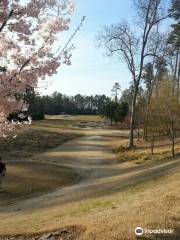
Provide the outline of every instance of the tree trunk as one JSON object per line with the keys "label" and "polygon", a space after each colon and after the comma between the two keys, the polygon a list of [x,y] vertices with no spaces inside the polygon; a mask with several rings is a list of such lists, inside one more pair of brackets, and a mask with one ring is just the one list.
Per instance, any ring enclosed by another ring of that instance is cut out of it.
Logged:
{"label": "tree trunk", "polygon": [[137,85],[134,91],[134,94],[132,102],[131,116],[130,125],[130,132],[129,139],[129,143],[128,147],[131,148],[134,146],[134,132],[135,118],[136,102],[137,95],[138,89]]}
{"label": "tree trunk", "polygon": [[111,127],[112,125],[113,119],[111,117]]}
{"label": "tree trunk", "polygon": [[138,124],[138,134],[137,132],[138,136],[138,141],[140,141],[140,131],[139,122]]}
{"label": "tree trunk", "polygon": [[154,136],[152,136],[151,143],[151,153],[153,156],[154,152],[154,140],[155,140]]}
{"label": "tree trunk", "polygon": [[171,149],[172,153],[172,157],[176,156],[175,155],[175,136],[174,125],[173,120],[171,124],[172,124],[171,130],[169,130],[170,137],[172,142]]}
{"label": "tree trunk", "polygon": [[144,132],[144,136],[143,137],[146,142],[147,140],[148,131],[147,128],[148,130],[149,116],[149,112],[150,100],[148,100],[146,111],[145,121]]}
{"label": "tree trunk", "polygon": [[178,53],[178,63],[177,76],[177,99],[179,102],[179,98],[180,86],[180,57]]}
{"label": "tree trunk", "polygon": [[[174,74],[173,78],[174,82],[173,87],[173,97],[175,95],[176,91],[178,92],[178,90],[177,91],[178,88],[177,74],[178,70],[178,51],[176,54],[175,65],[174,72],[173,76]],[[176,88],[177,86],[177,89]]]}
{"label": "tree trunk", "polygon": [[176,156],[175,155],[175,146],[174,137],[172,137],[172,157]]}

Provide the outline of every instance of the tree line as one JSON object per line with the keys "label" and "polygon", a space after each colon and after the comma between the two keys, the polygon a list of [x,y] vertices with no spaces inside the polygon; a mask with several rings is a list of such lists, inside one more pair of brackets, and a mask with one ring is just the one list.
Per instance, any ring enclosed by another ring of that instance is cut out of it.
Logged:
{"label": "tree line", "polygon": [[44,119],[44,115],[53,115],[66,114],[87,115],[94,115],[99,113],[101,108],[108,102],[110,101],[110,98],[104,95],[86,96],[79,94],[74,95],[76,96],[69,96],[56,92],[49,96],[41,96],[33,91],[34,90],[32,90],[28,92],[26,96],[26,100],[29,105],[29,112],[31,116],[34,120],[37,120]]}
{"label": "tree line", "polygon": [[110,120],[111,125],[113,124],[122,123],[125,117],[127,116],[129,108],[128,103],[117,98],[117,92],[120,86],[116,82],[113,88],[116,93],[112,98],[105,95],[94,95],[89,96],[78,94],[74,96],[69,96],[56,92],[49,96],[41,96],[32,89],[28,91],[25,98],[28,105],[28,112],[30,116],[31,116],[33,120],[40,120],[44,119],[45,115],[58,115],[62,114],[81,115],[96,115],[98,114],[107,119]]}

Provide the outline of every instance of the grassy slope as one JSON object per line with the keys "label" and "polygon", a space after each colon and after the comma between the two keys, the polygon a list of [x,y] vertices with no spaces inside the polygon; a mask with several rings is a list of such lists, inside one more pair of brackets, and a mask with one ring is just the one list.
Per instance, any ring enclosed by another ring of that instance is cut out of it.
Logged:
{"label": "grassy slope", "polygon": [[80,136],[80,134],[72,133],[62,133],[60,134],[55,132],[51,132],[46,129],[41,130],[40,128],[32,126],[32,128],[27,131],[23,133],[20,133],[15,139],[10,137],[8,138],[1,138],[0,141],[0,152],[3,159],[8,160],[12,159],[13,160],[26,159],[54,148],[68,141],[78,137]]}
{"label": "grassy slope", "polygon": [[3,182],[3,187],[4,191],[0,195],[0,207],[9,205],[10,204],[15,203],[25,198],[28,198],[40,195],[40,194],[52,191],[58,188],[63,187],[69,185],[73,183],[77,180],[78,176],[76,172],[70,168],[54,165],[56,164],[47,164],[35,162],[25,162],[19,161],[21,162],[7,163],[7,174]]}
{"label": "grassy slope", "polygon": [[[77,179],[77,174],[72,169],[58,166],[50,164],[46,164],[31,162],[27,161],[33,157],[50,150],[68,141],[81,136],[80,134],[76,133],[68,133],[64,132],[60,134],[55,132],[50,132],[46,130],[41,130],[37,127],[32,126],[29,130],[19,134],[16,138],[0,138],[0,152],[3,159],[7,164],[7,173],[6,177],[3,182],[3,186],[4,192],[0,194],[0,207],[16,201],[21,198],[29,197],[33,196],[38,193],[47,192],[51,191],[59,187],[70,184]],[[38,177],[41,176],[41,179]]]}
{"label": "grassy slope", "polygon": [[[175,240],[180,238],[179,226],[180,220],[180,193],[179,189],[180,181],[180,173],[178,168],[172,175],[169,175],[136,185],[115,194],[111,194],[105,197],[91,198],[83,201],[70,203],[61,205],[55,205],[45,209],[41,209],[37,211],[26,211],[26,214],[16,212],[8,214],[2,214],[3,222],[1,225],[1,233],[7,233],[9,227],[14,233],[23,232],[21,231],[28,232],[43,230],[49,230],[57,228],[61,226],[78,224],[86,227],[86,232],[81,236],[81,240],[110,240],[131,240],[135,239],[134,228],[140,226],[147,228],[173,228],[175,231],[175,235],[170,236],[169,240]],[[132,160],[127,158],[125,165],[127,167],[132,165]],[[159,236],[159,239],[167,239],[166,236]],[[152,239],[157,239],[158,238],[152,235]],[[151,239],[149,236],[143,238],[146,239]],[[134,162],[133,165],[138,163]],[[136,156],[136,162],[138,156]],[[143,159],[141,163],[145,160]]]}
{"label": "grassy slope", "polygon": [[[179,239],[179,224],[180,208],[179,204],[180,198],[179,186],[180,182],[180,172],[176,171],[173,175],[143,183],[125,190],[125,191],[101,198],[89,199],[83,201],[71,203],[63,205],[55,205],[51,207],[32,212],[28,211],[24,214],[16,212],[8,215],[2,213],[3,221],[1,228],[1,233],[6,233],[7,227],[13,229],[14,233],[22,232],[45,231],[65,226],[66,225],[81,225],[86,228],[86,232],[81,236],[81,240],[90,240],[94,239],[99,240],[106,240],[110,239],[117,240],[131,240],[135,239],[134,228],[140,226],[151,229],[162,228],[173,228],[175,231],[175,235],[172,235],[169,239],[174,240]],[[167,239],[162,236],[158,239]],[[148,235],[145,239],[150,239]],[[11,216],[11,221],[8,220]]]}

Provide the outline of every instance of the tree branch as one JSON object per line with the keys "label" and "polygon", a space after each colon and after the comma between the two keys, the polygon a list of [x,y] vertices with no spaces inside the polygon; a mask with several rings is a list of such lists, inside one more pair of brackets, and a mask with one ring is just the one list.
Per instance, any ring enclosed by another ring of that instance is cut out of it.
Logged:
{"label": "tree branch", "polygon": [[14,10],[12,9],[9,14],[7,18],[5,19],[0,28],[0,31],[1,33],[9,20],[13,15],[14,14]]}

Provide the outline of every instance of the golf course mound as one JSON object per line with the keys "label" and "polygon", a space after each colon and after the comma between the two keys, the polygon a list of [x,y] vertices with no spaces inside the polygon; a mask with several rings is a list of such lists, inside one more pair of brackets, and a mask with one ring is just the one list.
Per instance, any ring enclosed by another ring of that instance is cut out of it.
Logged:
{"label": "golf course mound", "polygon": [[7,173],[4,179],[3,184],[3,192],[0,193],[0,205],[3,206],[11,204],[21,199],[38,195],[45,193],[50,192],[58,188],[73,184],[77,180],[78,176],[76,172],[73,169],[66,167],[60,165],[40,162],[30,162],[28,161],[24,162],[15,162],[7,163]]}

